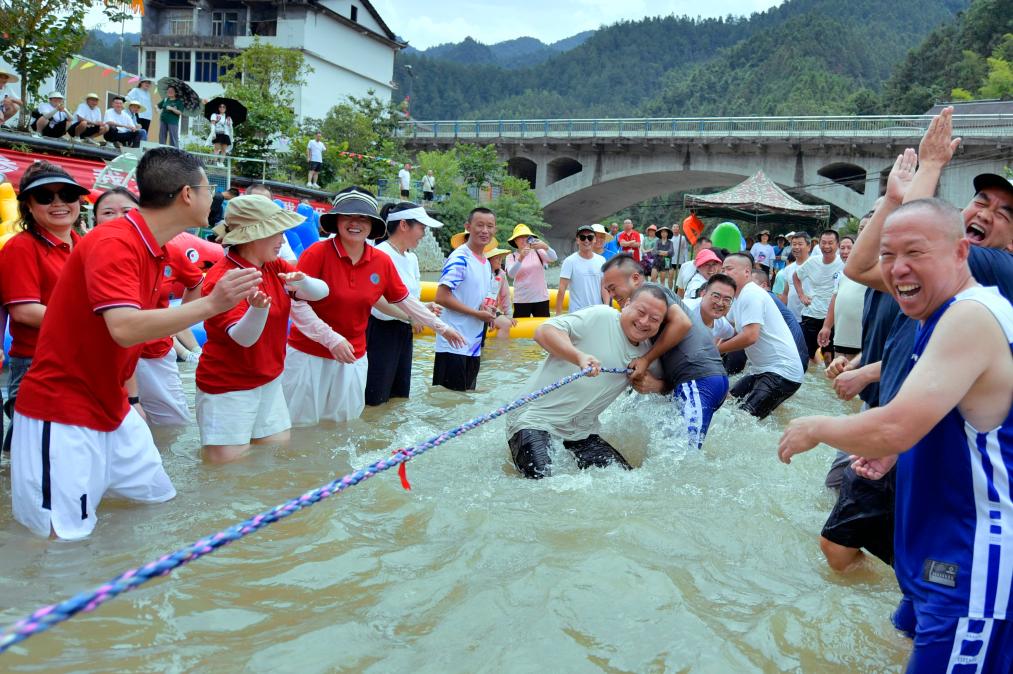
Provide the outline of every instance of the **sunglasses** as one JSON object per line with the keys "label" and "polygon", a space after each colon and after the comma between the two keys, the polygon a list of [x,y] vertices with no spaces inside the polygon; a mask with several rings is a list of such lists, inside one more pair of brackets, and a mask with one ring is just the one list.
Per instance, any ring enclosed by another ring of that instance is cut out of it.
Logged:
{"label": "sunglasses", "polygon": [[595,237],[594,233],[589,235],[581,234],[576,238],[581,241],[594,241]]}
{"label": "sunglasses", "polygon": [[81,194],[80,190],[67,186],[56,191],[41,189],[32,192],[31,197],[38,205],[50,205],[58,195],[62,202],[66,204],[74,204],[80,201]]}

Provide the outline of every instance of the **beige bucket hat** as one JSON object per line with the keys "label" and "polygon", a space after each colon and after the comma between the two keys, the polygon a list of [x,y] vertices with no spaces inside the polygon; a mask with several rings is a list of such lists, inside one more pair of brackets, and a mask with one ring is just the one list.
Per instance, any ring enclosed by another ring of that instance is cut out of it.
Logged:
{"label": "beige bucket hat", "polygon": [[266,238],[295,227],[305,220],[303,216],[283,209],[265,196],[257,194],[255,195],[241,195],[230,200],[225,215],[225,220],[213,229],[221,244],[226,246],[247,243]]}

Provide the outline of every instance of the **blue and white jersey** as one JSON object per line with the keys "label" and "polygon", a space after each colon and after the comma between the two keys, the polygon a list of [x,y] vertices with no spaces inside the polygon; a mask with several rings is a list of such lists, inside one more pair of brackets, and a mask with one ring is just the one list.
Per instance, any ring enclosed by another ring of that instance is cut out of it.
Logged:
{"label": "blue and white jersey", "polygon": [[[1013,472],[1013,411],[998,428],[979,430],[966,421],[956,407],[909,451],[902,454],[897,465],[895,543],[895,570],[901,587],[925,612],[944,616],[1002,620],[1013,619],[1013,492],[1010,485]],[[972,300],[986,306],[1000,324],[1013,351],[1013,307],[996,289],[978,286],[962,292],[941,306],[918,330],[911,360],[912,366],[923,353],[941,316],[955,302]]]}
{"label": "blue and white jersey", "polygon": [[[492,277],[489,264],[483,255],[480,259],[465,244],[451,252],[444,265],[439,284],[448,287],[456,299],[465,305],[477,310],[482,306],[483,302],[492,289]],[[454,347],[441,335],[437,335],[435,351],[470,356],[480,356],[483,339],[486,331],[486,323],[479,319],[444,308],[440,318],[459,333],[466,341],[465,346],[460,348]]]}

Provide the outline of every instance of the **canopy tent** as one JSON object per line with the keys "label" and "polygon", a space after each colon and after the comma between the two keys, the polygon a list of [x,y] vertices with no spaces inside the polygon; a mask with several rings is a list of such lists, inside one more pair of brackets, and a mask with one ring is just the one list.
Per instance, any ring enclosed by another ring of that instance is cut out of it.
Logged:
{"label": "canopy tent", "polygon": [[788,225],[828,225],[832,209],[827,205],[808,205],[794,199],[767,177],[761,169],[756,174],[739,184],[721,192],[703,195],[685,194],[684,207],[701,216],[711,216],[753,221],[757,225],[762,220]]}

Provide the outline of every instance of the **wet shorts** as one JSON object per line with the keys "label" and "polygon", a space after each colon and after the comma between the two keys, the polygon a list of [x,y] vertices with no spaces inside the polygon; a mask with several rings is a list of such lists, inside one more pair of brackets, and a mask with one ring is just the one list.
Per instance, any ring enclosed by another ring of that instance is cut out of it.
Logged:
{"label": "wet shorts", "polygon": [[477,383],[477,378],[480,368],[480,356],[469,356],[446,352],[436,352],[434,358],[433,375],[432,382],[433,386],[440,386],[457,391],[471,391],[476,389]]}
{"label": "wet shorts", "polygon": [[15,412],[11,459],[11,475],[13,510],[14,518],[39,536],[49,537],[51,529],[62,539],[78,539],[88,536],[97,524],[97,508],[106,492],[132,500],[147,503],[157,503],[171,500],[177,494],[163,468],[161,458],[145,422],[132,407],[119,427],[112,432],[103,432],[83,427],[38,420]]}
{"label": "wet shorts", "polygon": [[824,538],[838,545],[850,548],[866,550],[888,564],[892,565],[894,556],[894,496],[895,470],[891,471],[880,480],[870,480],[860,477],[849,466],[844,472],[837,501],[821,533]]}
{"label": "wet shorts", "polygon": [[202,445],[244,445],[255,439],[265,438],[290,429],[291,423],[280,376],[266,384],[252,389],[215,394],[205,393],[198,388],[196,395],[196,412]]}
{"label": "wet shorts", "polygon": [[714,413],[722,404],[728,391],[728,377],[720,375],[715,375],[684,382],[674,389],[672,393],[673,401],[679,402],[682,415],[687,427],[687,436],[690,446],[699,448],[704,440]]}
{"label": "wet shorts", "polygon": [[801,386],[801,382],[793,382],[781,376],[771,372],[765,372],[757,374],[744,375],[729,392],[731,396],[740,399],[742,408],[757,418],[763,419],[798,390]]}
{"label": "wet shorts", "polygon": [[906,674],[1010,674],[1013,670],[1013,621],[942,616],[922,612],[916,602],[915,607],[916,625],[913,650],[906,669]]}
{"label": "wet shorts", "polygon": [[[551,436],[547,431],[535,429],[519,429],[508,441],[513,461],[518,470],[525,478],[538,479],[549,476],[551,472],[551,459],[549,455]],[[606,441],[595,433],[584,439],[575,441],[564,441],[563,444],[574,456],[580,469],[591,467],[605,467],[617,463],[628,471],[632,468],[621,454]]]}
{"label": "wet shorts", "polygon": [[365,407],[365,390],[368,371],[368,356],[364,355],[352,363],[348,364],[308,354],[288,346],[286,354],[285,369],[280,377],[288,407],[292,426],[302,427],[315,425],[324,420],[339,423],[358,418]]}
{"label": "wet shorts", "polygon": [[186,396],[183,389],[176,360],[176,353],[171,348],[163,358],[139,358],[135,371],[136,381],[141,405],[150,423],[155,426],[182,426],[190,424],[191,419]]}

